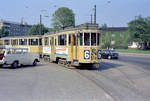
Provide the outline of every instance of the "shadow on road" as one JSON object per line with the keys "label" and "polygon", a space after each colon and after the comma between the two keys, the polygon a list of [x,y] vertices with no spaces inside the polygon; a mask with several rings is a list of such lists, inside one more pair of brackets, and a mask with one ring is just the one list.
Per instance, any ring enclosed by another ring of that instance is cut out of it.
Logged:
{"label": "shadow on road", "polygon": [[94,70],[98,70],[101,71],[113,68],[116,68],[124,65],[120,64],[118,64],[107,62],[102,62],[102,64],[101,62],[99,66],[95,65],[87,65],[76,67],[77,69],[82,70],[92,70],[90,71]]}
{"label": "shadow on road", "polygon": [[17,68],[14,68],[10,66],[6,66],[0,67],[0,70],[5,69],[19,69],[32,68],[37,68],[41,66],[44,66],[46,64],[37,64],[37,66],[29,65],[23,65]]}

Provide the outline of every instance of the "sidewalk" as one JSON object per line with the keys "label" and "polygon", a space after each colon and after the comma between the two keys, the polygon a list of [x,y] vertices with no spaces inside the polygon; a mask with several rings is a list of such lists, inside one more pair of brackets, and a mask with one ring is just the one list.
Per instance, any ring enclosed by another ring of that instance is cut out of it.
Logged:
{"label": "sidewalk", "polygon": [[132,55],[137,56],[150,57],[150,54],[137,53],[129,53],[123,52],[119,52],[119,55],[130,56],[132,56],[130,55],[134,56]]}

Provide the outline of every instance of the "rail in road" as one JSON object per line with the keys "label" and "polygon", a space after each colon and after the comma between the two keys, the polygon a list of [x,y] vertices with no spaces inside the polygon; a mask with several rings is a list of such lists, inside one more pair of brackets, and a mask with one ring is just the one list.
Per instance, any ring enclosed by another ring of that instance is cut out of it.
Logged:
{"label": "rail in road", "polygon": [[[150,98],[148,94],[143,94],[143,90],[142,92],[139,88],[138,90],[138,85],[136,85],[136,81],[135,83],[128,74],[127,74],[121,69],[122,67],[118,65],[106,62],[103,62],[100,67],[100,68],[92,70],[84,70],[74,69],[75,71],[89,80],[94,83],[105,91],[113,100],[118,101],[149,101]],[[111,71],[117,71],[115,72],[119,74],[116,76],[112,76],[114,75],[109,74],[109,71],[111,74]],[[102,68],[107,68],[106,72],[104,71],[106,70]],[[140,70],[142,73],[144,72]],[[139,71],[139,70],[140,69],[136,70]],[[121,76],[121,78],[118,77]],[[108,70],[109,69],[111,70]]]}
{"label": "rail in road", "polygon": [[91,70],[75,68],[72,68],[70,69],[76,72],[94,84],[98,87],[102,89],[104,89],[102,90],[108,94],[107,99],[109,99],[109,101],[150,101],[150,95],[149,97],[150,89],[150,71],[146,71],[145,69],[141,68],[138,66],[128,63],[116,60],[103,60],[99,68],[97,68],[93,67]]}

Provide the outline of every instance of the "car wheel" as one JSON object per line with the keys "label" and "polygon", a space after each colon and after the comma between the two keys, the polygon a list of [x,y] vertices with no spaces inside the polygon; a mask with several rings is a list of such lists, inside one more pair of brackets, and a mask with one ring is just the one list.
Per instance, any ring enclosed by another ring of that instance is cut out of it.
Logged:
{"label": "car wheel", "polygon": [[3,64],[0,64],[0,67],[3,67]]}
{"label": "car wheel", "polygon": [[34,66],[38,65],[37,64],[37,60],[34,60],[33,65]]}
{"label": "car wheel", "polygon": [[108,59],[111,59],[111,56],[109,54]]}
{"label": "car wheel", "polygon": [[13,68],[14,68],[14,69],[19,67],[19,66],[18,62],[12,62],[14,63],[10,66]]}

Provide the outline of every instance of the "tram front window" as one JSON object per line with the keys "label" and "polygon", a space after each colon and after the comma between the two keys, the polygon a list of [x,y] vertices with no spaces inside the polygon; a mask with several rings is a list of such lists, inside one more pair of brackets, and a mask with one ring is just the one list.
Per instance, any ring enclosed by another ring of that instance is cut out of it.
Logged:
{"label": "tram front window", "polygon": [[96,46],[96,33],[91,33],[91,44],[92,46]]}
{"label": "tram front window", "polygon": [[97,36],[97,46],[101,45],[100,44],[100,33],[98,33]]}
{"label": "tram front window", "polygon": [[90,46],[90,33],[84,33],[84,45],[86,46]]}

